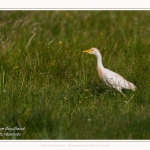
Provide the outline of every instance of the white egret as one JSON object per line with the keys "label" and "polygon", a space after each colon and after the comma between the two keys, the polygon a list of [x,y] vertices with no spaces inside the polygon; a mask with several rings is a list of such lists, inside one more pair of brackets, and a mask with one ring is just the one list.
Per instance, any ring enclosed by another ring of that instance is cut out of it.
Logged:
{"label": "white egret", "polygon": [[102,63],[102,58],[101,54],[97,48],[92,48],[89,50],[85,50],[82,52],[87,52],[87,53],[95,55],[97,58],[97,66],[98,74],[100,78],[108,87],[113,88],[122,93],[123,94],[121,90],[124,89],[130,89],[134,91],[135,91],[136,87],[133,83],[130,82],[125,79],[120,75],[108,69],[104,68],[103,64]]}

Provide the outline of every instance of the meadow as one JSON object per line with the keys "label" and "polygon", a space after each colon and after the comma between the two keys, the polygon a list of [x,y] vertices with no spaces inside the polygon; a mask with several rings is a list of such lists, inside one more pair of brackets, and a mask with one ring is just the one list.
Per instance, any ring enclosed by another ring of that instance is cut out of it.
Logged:
{"label": "meadow", "polygon": [[[0,139],[64,139],[68,140],[85,139],[103,139],[126,139],[150,139],[150,16],[150,11],[87,11],[0,11],[0,115]],[[91,55],[81,52],[92,47],[96,47],[101,51],[104,66],[120,74],[125,78],[137,86],[137,91],[124,90],[126,97],[115,90],[107,88],[100,80],[96,68],[96,58]],[[17,130],[13,130],[16,126]]]}

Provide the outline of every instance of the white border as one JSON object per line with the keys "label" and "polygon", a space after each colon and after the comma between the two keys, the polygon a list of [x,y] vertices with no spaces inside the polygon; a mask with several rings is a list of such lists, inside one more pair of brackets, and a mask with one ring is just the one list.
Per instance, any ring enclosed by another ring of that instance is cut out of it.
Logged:
{"label": "white border", "polygon": [[13,148],[15,148],[15,150],[25,150],[29,149],[36,150],[63,150],[61,149],[70,150],[84,150],[82,149],[91,150],[127,150],[134,149],[141,150],[141,149],[145,150],[149,150],[150,148],[150,142],[148,141],[132,140],[127,141],[123,140],[109,140],[105,141],[101,140],[67,140],[55,140],[51,141],[47,140],[31,140],[33,141],[28,140],[24,141],[20,140],[14,141],[10,140],[0,141],[0,146],[2,149],[9,150]]}
{"label": "white border", "polygon": [[149,9],[150,7],[150,5],[149,0],[137,0],[139,1],[132,0],[128,0],[124,1],[120,0],[0,0],[0,9],[20,9],[18,10],[25,9],[120,9],[118,10],[125,9]]}

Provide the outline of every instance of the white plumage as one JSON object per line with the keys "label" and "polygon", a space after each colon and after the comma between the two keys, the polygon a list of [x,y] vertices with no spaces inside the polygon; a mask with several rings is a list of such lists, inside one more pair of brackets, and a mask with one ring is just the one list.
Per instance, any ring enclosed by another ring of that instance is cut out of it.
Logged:
{"label": "white plumage", "polygon": [[100,78],[108,87],[113,88],[117,90],[123,94],[121,90],[124,89],[129,89],[135,91],[136,87],[133,83],[130,82],[125,79],[120,75],[108,69],[104,68],[103,64],[102,63],[102,57],[98,49],[96,48],[91,48],[90,50],[86,50],[82,52],[87,52],[87,53],[95,55],[97,58],[97,66],[98,74]]}

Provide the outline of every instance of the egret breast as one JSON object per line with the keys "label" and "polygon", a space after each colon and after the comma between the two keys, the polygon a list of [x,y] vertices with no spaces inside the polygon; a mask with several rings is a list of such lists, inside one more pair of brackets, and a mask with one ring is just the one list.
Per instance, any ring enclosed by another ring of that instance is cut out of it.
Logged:
{"label": "egret breast", "polygon": [[104,81],[104,74],[101,68],[97,67],[98,74],[101,80]]}

